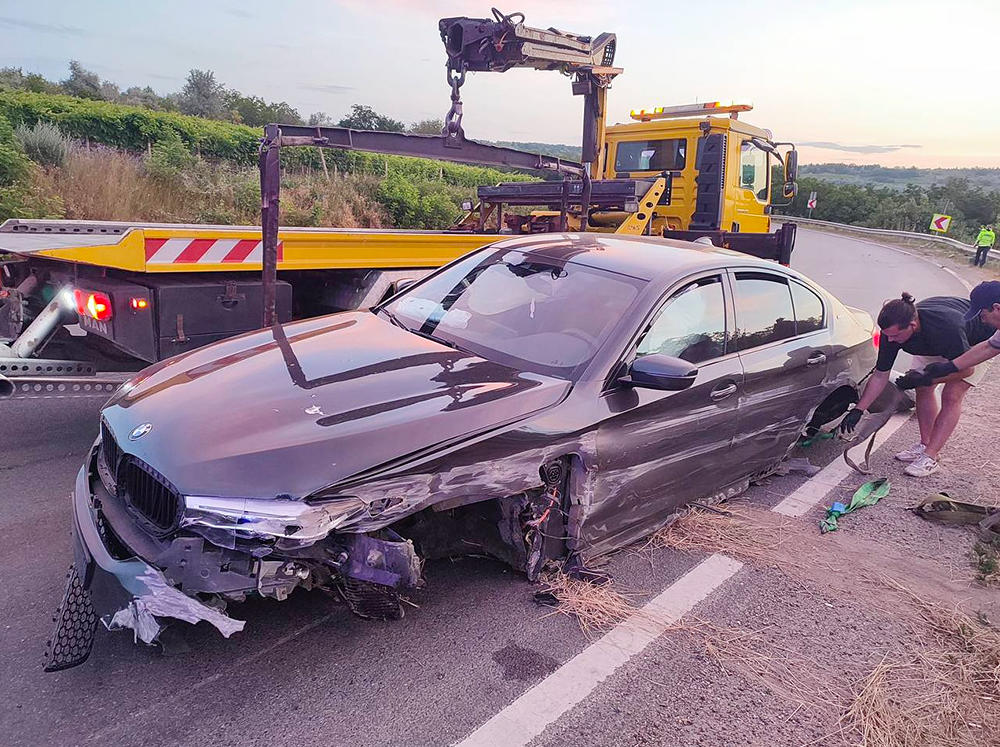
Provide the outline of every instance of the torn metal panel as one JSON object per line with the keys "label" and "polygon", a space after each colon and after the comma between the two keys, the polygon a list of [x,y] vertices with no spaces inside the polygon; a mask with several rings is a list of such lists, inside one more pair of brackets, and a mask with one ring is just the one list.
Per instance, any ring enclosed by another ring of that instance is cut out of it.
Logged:
{"label": "torn metal panel", "polygon": [[156,618],[174,618],[193,624],[203,621],[209,622],[226,638],[244,629],[245,621],[235,620],[223,612],[179,591],[169,583],[161,572],[151,568],[139,579],[148,591],[129,602],[127,606],[104,620],[109,630],[132,629],[137,640],[152,644],[164,627]]}

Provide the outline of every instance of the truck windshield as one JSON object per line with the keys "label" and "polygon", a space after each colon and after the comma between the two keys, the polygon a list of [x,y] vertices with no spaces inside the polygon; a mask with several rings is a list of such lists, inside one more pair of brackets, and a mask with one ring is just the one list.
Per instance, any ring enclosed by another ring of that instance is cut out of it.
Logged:
{"label": "truck windshield", "polygon": [[520,369],[570,379],[582,372],[613,328],[634,301],[645,281],[523,251],[502,250],[475,254],[447,268],[382,307],[398,323],[416,333],[431,337],[494,361]]}

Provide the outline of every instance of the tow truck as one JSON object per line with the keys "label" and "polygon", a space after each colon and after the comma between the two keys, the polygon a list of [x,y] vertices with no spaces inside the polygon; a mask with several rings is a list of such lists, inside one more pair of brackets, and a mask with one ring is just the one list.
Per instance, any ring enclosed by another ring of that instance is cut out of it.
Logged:
{"label": "tow truck", "polygon": [[[505,14],[493,8],[493,18],[444,18],[438,26],[446,51],[451,104],[440,136],[276,124],[265,126],[260,158],[262,211],[261,227],[23,220],[11,219],[0,225],[0,397],[108,396],[134,369],[261,326],[373,305],[443,264],[504,235],[556,231],[592,231],[704,241],[789,264],[794,240],[794,224],[770,231],[771,157],[783,164],[783,195],[794,197],[797,156],[793,144],[774,141],[768,132],[739,120],[749,105],[700,104],[632,112],[633,123],[606,126],[607,92],[622,69],[613,66],[617,42],[614,33],[593,37],[525,26],[523,13]],[[443,232],[340,229],[280,229],[280,148],[312,146],[411,156],[547,173],[555,179],[481,186],[456,225]],[[503,72],[515,67],[557,71],[572,78],[572,93],[583,97],[582,159],[579,163],[466,139],[462,124],[461,88],[469,72]]]}

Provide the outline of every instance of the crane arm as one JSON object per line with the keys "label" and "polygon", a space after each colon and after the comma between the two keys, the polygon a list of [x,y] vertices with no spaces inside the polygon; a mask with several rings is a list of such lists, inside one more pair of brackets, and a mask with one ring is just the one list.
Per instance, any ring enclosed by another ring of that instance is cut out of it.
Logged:
{"label": "crane arm", "polygon": [[493,7],[493,19],[458,17],[440,19],[439,29],[448,57],[448,78],[451,89],[451,107],[446,117],[443,133],[446,145],[451,142],[457,147],[464,139],[461,125],[462,109],[460,90],[467,72],[505,72],[512,68],[531,68],[539,70],[556,70],[573,77],[573,94],[585,95],[583,139],[583,161],[594,179],[601,173],[600,148],[604,136],[606,92],[611,82],[622,70],[613,66],[616,49],[616,34],[604,33],[594,37],[557,30],[535,28],[524,25],[524,13],[504,14]]}

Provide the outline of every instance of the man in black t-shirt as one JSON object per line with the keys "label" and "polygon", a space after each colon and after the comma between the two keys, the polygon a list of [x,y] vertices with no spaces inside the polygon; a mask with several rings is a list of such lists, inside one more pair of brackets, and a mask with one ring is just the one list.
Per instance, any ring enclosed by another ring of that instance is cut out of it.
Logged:
{"label": "man in black t-shirt", "polygon": [[[874,403],[888,381],[892,367],[900,350],[914,355],[914,369],[923,369],[933,363],[959,357],[972,346],[989,338],[993,331],[977,317],[966,323],[965,317],[970,308],[970,300],[953,297],[932,297],[914,305],[912,297],[904,293],[902,298],[887,303],[878,317],[882,331],[876,369],[870,378],[853,413],[848,413],[841,427],[844,432],[851,432],[857,425],[863,412]],[[916,406],[921,442],[895,455],[898,460],[910,462],[905,473],[922,478],[939,470],[938,454],[958,423],[965,394],[981,380],[985,367],[981,366],[959,371],[928,386],[916,388]],[[938,383],[943,383],[940,409],[934,392]]]}

